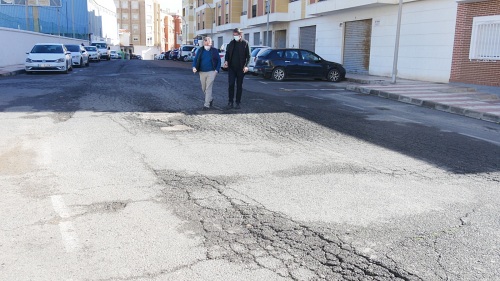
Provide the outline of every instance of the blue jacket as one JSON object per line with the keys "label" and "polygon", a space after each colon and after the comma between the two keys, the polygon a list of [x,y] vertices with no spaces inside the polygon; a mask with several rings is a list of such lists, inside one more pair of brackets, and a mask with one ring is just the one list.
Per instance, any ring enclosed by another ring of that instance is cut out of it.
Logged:
{"label": "blue jacket", "polygon": [[217,72],[220,72],[221,64],[221,62],[219,52],[217,49],[212,47],[209,51],[206,51],[202,46],[197,52],[195,57],[193,61],[193,65],[197,70],[198,71],[205,72],[217,70]]}

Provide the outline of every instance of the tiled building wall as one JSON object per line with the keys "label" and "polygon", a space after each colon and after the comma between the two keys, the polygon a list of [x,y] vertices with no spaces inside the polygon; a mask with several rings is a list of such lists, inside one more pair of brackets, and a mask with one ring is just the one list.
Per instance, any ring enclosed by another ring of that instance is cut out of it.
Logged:
{"label": "tiled building wall", "polygon": [[489,0],[489,1],[470,3],[465,3],[459,4],[458,8],[453,56],[450,82],[459,82],[493,86],[500,86],[500,60],[492,61],[473,61],[469,60],[469,54],[472,31],[473,18],[479,16],[485,16],[500,15],[500,0]]}

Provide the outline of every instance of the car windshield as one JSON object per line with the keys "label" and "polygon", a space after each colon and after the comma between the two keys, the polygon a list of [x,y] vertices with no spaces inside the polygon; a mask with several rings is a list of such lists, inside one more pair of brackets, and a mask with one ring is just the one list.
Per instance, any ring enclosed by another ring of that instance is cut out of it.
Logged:
{"label": "car windshield", "polygon": [[66,45],[67,50],[71,52],[80,52],[80,46],[78,45]]}
{"label": "car windshield", "polygon": [[192,51],[193,47],[194,46],[185,46],[181,49],[184,51]]}
{"label": "car windshield", "polygon": [[83,47],[88,51],[95,51],[93,52],[97,51],[97,48],[92,46],[85,46],[87,47]]}
{"label": "car windshield", "polygon": [[105,43],[92,43],[91,45],[101,49],[105,49],[107,48],[107,44]]}
{"label": "car windshield", "polygon": [[64,51],[61,45],[35,45],[31,51],[31,53],[64,53]]}

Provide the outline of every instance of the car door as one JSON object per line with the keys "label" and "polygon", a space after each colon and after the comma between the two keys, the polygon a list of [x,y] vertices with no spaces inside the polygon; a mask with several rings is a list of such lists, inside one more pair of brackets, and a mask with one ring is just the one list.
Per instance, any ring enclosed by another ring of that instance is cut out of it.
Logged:
{"label": "car door", "polygon": [[323,77],[327,75],[325,74],[324,73],[324,67],[321,63],[321,58],[313,52],[305,50],[300,50],[301,56],[301,61],[300,66],[301,72],[304,76],[313,77]]}
{"label": "car door", "polygon": [[283,58],[285,70],[288,77],[291,77],[301,75],[300,64],[300,55],[299,50],[293,49],[288,49],[286,50],[285,50]]}

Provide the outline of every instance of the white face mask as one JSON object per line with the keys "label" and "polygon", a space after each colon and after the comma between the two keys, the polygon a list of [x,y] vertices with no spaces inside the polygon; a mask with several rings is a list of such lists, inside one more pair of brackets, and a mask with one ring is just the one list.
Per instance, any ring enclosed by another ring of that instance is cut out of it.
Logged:
{"label": "white face mask", "polygon": [[209,46],[204,46],[204,49],[207,51],[209,51],[211,47]]}
{"label": "white face mask", "polygon": [[239,35],[237,36],[233,36],[235,41],[239,41],[241,37]]}

